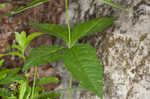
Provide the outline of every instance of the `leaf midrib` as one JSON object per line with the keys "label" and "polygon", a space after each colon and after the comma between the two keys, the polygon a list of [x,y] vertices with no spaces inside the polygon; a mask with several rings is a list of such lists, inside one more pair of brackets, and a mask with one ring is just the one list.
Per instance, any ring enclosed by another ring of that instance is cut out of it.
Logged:
{"label": "leaf midrib", "polygon": [[[52,53],[48,53],[47,55],[51,54],[56,53],[62,49],[64,48],[60,48],[56,50],[51,52]],[[44,57],[46,55],[40,55],[40,57]],[[34,54],[32,57],[35,56]],[[35,58],[34,59],[35,61]]]}
{"label": "leaf midrib", "polygon": [[91,29],[95,27],[95,25],[96,25],[100,22],[98,21],[102,21],[100,19],[96,22],[95,23],[92,27],[91,25],[91,28],[87,29],[86,33],[87,33],[91,30],[93,30]]}
{"label": "leaf midrib", "polygon": [[[94,86],[93,85],[94,85],[93,82],[88,78],[90,78],[86,72],[84,70],[84,75],[86,78],[86,74],[89,81],[92,85],[94,87],[95,91],[96,92],[97,92],[97,88]],[[78,60],[78,58],[75,52],[77,51],[71,50],[73,55],[76,57],[77,58],[75,58],[79,65],[79,66],[83,66],[80,64],[80,60]]]}
{"label": "leaf midrib", "polygon": [[[96,23],[95,21],[95,25],[94,23],[89,29],[88,27],[87,32],[86,30],[84,35],[90,31],[91,29],[92,31],[92,27],[93,28],[102,20],[99,19]],[[74,39],[72,43],[74,43],[76,40],[76,38],[74,38],[75,40]],[[83,35],[82,34],[82,36],[83,36]],[[79,36],[79,38],[80,38],[80,37]]]}
{"label": "leaf midrib", "polygon": [[[65,49],[63,47],[61,48],[57,49],[59,50],[53,51],[52,53],[48,53],[51,54],[56,53],[62,49]],[[31,62],[27,62],[29,63],[24,66],[29,66],[29,64],[32,64],[35,59],[36,61],[35,57],[34,60],[33,58]],[[44,57],[46,55],[43,55],[39,57]],[[33,54],[32,58],[34,56]],[[28,67],[27,68],[28,70]],[[25,69],[26,69],[26,68],[25,67]]]}

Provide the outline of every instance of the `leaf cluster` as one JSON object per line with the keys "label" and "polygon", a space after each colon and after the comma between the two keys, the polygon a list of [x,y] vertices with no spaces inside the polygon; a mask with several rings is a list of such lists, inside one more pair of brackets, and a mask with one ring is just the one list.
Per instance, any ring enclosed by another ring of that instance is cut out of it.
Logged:
{"label": "leaf cluster", "polygon": [[[92,46],[85,44],[77,44],[77,41],[81,38],[85,36],[94,34],[95,33],[103,31],[105,29],[111,25],[115,20],[114,18],[108,17],[104,17],[100,18],[96,18],[86,22],[81,23],[77,25],[70,29],[70,33],[67,28],[63,26],[54,24],[40,24],[32,23],[30,24],[41,31],[41,32],[32,33],[32,34],[27,37],[25,32],[24,31],[20,33],[16,32],[15,31],[16,42],[18,43],[11,46],[6,49],[16,48],[19,51],[9,52],[5,54],[0,54],[0,58],[7,55],[15,55],[20,57],[24,59],[25,63],[22,70],[26,72],[27,72],[27,70],[34,66],[34,67],[39,66],[42,64],[46,64],[51,62],[55,62],[61,60],[63,60],[66,67],[66,68],[80,84],[83,87],[94,93],[102,99],[103,93],[102,94],[103,86],[102,87],[103,83],[103,72],[102,67],[97,56],[96,55],[96,51]],[[5,84],[10,84],[15,82],[15,83],[19,84],[18,91],[11,93],[13,91],[11,91],[6,88],[1,88],[0,92],[0,96],[6,97],[4,98],[7,99],[17,99],[15,95],[19,93],[19,99],[30,99],[31,97],[32,92],[34,94],[33,98],[36,99],[46,99],[48,96],[50,99],[54,99],[59,96],[59,94],[51,92],[46,92],[42,93],[40,92],[44,89],[38,86],[38,85],[51,83],[60,81],[56,78],[50,77],[46,77],[42,78],[36,82],[35,90],[33,91],[33,87],[30,86],[27,77],[26,78],[18,73],[20,69],[13,69],[15,70],[3,68],[0,73],[0,84],[4,85]],[[68,46],[67,48],[62,46],[42,46],[35,48],[33,48],[29,54],[28,58],[25,57],[24,53],[27,48],[32,40],[33,39],[42,34],[49,34],[60,38],[65,41]],[[26,6],[21,7],[13,11],[7,13],[3,16],[0,17],[1,18],[5,16],[13,15],[21,12],[25,10],[33,7],[38,5],[42,3],[48,2],[50,0],[34,0],[34,1],[30,3]],[[116,7],[125,10],[127,10],[118,5],[114,4],[113,4],[111,0],[100,0],[114,7]],[[1,61],[0,59],[0,66],[2,66],[4,62],[3,58]],[[12,73],[7,73],[10,72]]]}
{"label": "leaf cluster", "polygon": [[[69,32],[68,33],[67,28],[63,26],[54,24],[41,24],[31,23],[31,25],[38,29],[44,34],[49,34],[60,38],[66,42],[68,46],[71,46],[71,48],[68,48],[60,46],[42,46],[35,48],[32,49],[27,60],[24,65],[23,70],[24,71],[25,71],[34,66],[39,66],[42,64],[50,63],[51,62],[55,62],[59,60],[63,60],[65,65],[67,69],[80,84],[83,87],[91,91],[101,97],[102,97],[102,86],[100,86],[100,82],[98,82],[103,80],[102,73],[102,67],[96,55],[96,51],[92,46],[85,44],[77,44],[77,40],[85,36],[90,35],[94,33],[99,32],[105,29],[112,24],[115,20],[114,18],[108,17],[102,17],[104,18],[99,18],[93,19],[89,21],[81,23],[71,28],[70,35]],[[70,41],[69,40],[69,35],[71,36]]]}
{"label": "leaf cluster", "polygon": [[[32,97],[32,89],[34,87],[30,87],[27,80],[25,80],[23,81],[18,82],[20,83],[19,90],[19,99],[31,99],[31,96],[32,98],[33,99],[47,99],[47,98],[51,99],[55,99],[59,97],[61,95],[59,93],[53,92],[40,92],[45,89],[38,86],[36,86],[34,92]],[[36,82],[38,83],[36,84],[41,84],[44,85],[42,84],[54,83],[58,81],[58,79],[54,77],[44,77],[46,78],[42,78]],[[46,83],[43,83],[44,82]]]}
{"label": "leaf cluster", "polygon": [[[55,62],[59,60],[64,60],[64,64],[65,64],[68,71],[70,71],[74,78],[79,82],[81,86],[96,94],[100,97],[102,97],[102,89],[103,87],[101,86],[99,81],[103,81],[102,72],[102,67],[96,55],[96,51],[92,46],[85,44],[76,44],[77,40],[84,36],[99,32],[111,25],[115,20],[115,19],[110,17],[108,18],[98,18],[91,20],[90,21],[81,23],[77,25],[71,29],[71,48],[68,48],[60,46],[40,46],[36,48],[33,48],[29,54],[29,56],[25,62],[23,69],[23,71],[26,71],[33,66],[38,66],[42,64],[50,63],[51,62]],[[64,26],[62,26],[54,24],[40,24],[32,23],[33,26],[41,30],[40,34],[39,32],[33,33],[27,37],[26,36],[26,32],[20,32],[22,33],[15,32],[15,35],[17,44],[15,44],[8,48],[8,49],[12,48],[16,48],[18,51],[6,53],[7,54],[1,54],[1,57],[7,55],[16,55],[23,58],[24,60],[26,59],[24,55],[25,50],[26,50],[30,43],[32,39],[42,34],[48,34],[60,37],[61,38],[69,44],[68,38],[67,40],[69,34]],[[12,83],[17,80],[18,82],[19,80],[19,95],[20,99],[24,99],[23,96],[26,99],[29,99],[26,97],[30,97],[32,92],[32,88],[28,85],[28,81],[22,82],[23,79],[20,79],[20,75],[15,75],[17,76],[5,74],[5,69],[4,71],[3,69],[4,73],[2,72],[1,80],[0,84],[8,84]],[[56,82],[60,81],[56,78],[41,78],[40,80],[36,82],[38,86],[39,85],[49,83]],[[38,96],[43,97],[38,93],[40,92],[39,87],[36,86],[35,89],[34,94],[37,99]],[[17,69],[12,71],[15,71],[11,73],[16,74],[18,73]],[[8,70],[7,70],[6,68],[6,73],[7,73],[13,70]],[[1,65],[3,62],[3,60],[1,60]],[[27,93],[26,95],[26,90],[28,90]]]}
{"label": "leaf cluster", "polygon": [[[31,99],[31,93],[33,93],[33,99],[42,99],[42,97],[46,97],[50,99],[54,99],[58,97],[59,97],[59,93],[52,92],[54,93],[40,92],[45,89],[38,87],[41,85],[43,85],[51,83],[57,83],[59,82],[58,78],[54,77],[43,77],[36,81],[37,85],[35,88],[34,94],[32,91],[33,87],[32,88],[29,84],[28,78],[23,75],[20,70],[22,69],[18,68],[10,69],[3,67],[4,59],[1,59],[0,62],[0,85],[10,86],[10,88],[0,88],[0,96],[1,96],[5,99],[17,99],[18,94],[19,95],[19,99]],[[20,33],[16,32],[15,33],[16,44],[14,44],[6,49],[8,50],[12,48],[18,49],[16,50],[18,51],[9,52],[4,54],[0,54],[0,58],[7,55],[15,55],[20,57],[24,59],[25,62],[25,58],[26,60],[24,53],[27,48],[29,45],[31,41],[31,40],[40,35],[42,34],[37,32],[30,34],[27,38],[26,35],[26,31],[25,33],[24,31]]]}

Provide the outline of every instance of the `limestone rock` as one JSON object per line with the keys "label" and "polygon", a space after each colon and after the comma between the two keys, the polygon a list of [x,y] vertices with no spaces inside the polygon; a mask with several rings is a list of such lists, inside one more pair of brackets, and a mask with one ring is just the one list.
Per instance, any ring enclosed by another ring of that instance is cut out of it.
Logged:
{"label": "limestone rock", "polygon": [[[121,6],[128,8],[133,11],[129,13],[116,8],[114,8],[101,2],[98,0],[72,0],[69,11],[71,24],[72,26],[83,21],[86,21],[93,18],[104,16],[112,16],[117,18],[117,21],[107,30],[97,34],[93,37],[89,37],[85,38],[86,42],[94,44],[94,45],[97,50],[97,54],[99,58],[103,65],[104,71],[104,80],[106,85],[103,90],[104,92],[104,99],[149,99],[150,95],[150,0],[113,0],[118,4],[123,5]],[[66,24],[65,11],[61,18],[61,24]],[[81,98],[73,97],[73,99],[85,99],[85,98]],[[96,98],[90,98],[90,95],[87,99],[98,99]],[[86,98],[87,94],[84,94]],[[80,94],[82,93],[77,93]],[[68,98],[63,98],[66,99]]]}

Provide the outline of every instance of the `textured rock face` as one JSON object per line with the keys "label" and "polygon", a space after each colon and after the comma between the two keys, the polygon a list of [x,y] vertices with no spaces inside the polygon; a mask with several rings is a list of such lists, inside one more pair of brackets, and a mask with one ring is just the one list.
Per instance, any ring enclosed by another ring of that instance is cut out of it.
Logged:
{"label": "textured rock face", "polygon": [[[116,4],[117,3],[132,10],[132,13],[125,12],[115,8],[113,8],[100,2],[100,0],[72,0],[72,2],[70,6],[70,17],[71,25],[97,17],[104,16],[112,16],[117,18],[117,20],[113,26],[111,27],[106,31],[99,33],[98,33],[93,37],[91,37],[85,38],[88,43],[94,43],[95,48],[97,48],[97,54],[103,65],[104,71],[104,80],[106,84],[106,85],[103,90],[104,92],[104,99],[149,99],[150,95],[150,1],[148,0],[114,0]],[[64,16],[66,15],[64,13],[61,18],[61,24],[67,23]],[[96,97],[91,98],[89,97],[85,99],[97,99]],[[74,97],[74,99],[78,99],[80,98]],[[79,97],[81,98],[79,99],[84,99],[84,98]],[[83,95],[86,97],[86,94]],[[80,94],[82,93],[77,93]]]}

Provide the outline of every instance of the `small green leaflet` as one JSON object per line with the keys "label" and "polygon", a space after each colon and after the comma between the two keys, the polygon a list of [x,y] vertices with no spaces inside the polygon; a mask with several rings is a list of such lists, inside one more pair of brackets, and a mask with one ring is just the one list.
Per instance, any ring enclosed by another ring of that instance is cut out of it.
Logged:
{"label": "small green leaflet", "polygon": [[0,70],[0,76],[4,75],[5,74],[17,74],[19,72],[20,68],[17,68],[11,69],[4,68]]}
{"label": "small green leaflet", "polygon": [[13,55],[21,57],[23,59],[25,59],[25,56],[18,52],[14,51],[15,52],[9,52],[5,54],[0,55],[0,57],[1,57],[9,55]]}
{"label": "small green leaflet", "polygon": [[1,59],[0,62],[0,67],[3,65],[4,61],[4,59]]}
{"label": "small green leaflet", "polygon": [[11,96],[12,92],[11,93],[8,89],[2,88],[0,88],[0,96],[7,96],[7,97]]}
{"label": "small green leaflet", "polygon": [[4,54],[0,54],[0,58],[6,55],[4,55]]}
{"label": "small green leaflet", "polygon": [[43,85],[51,83],[58,83],[59,81],[60,80],[56,77],[44,77],[40,78],[40,80],[36,81],[36,84],[41,85]]}
{"label": "small green leaflet", "polygon": [[0,70],[0,84],[9,84],[14,82],[18,80],[22,80],[21,79],[23,80],[25,78],[21,75],[18,75],[18,73],[20,69],[21,68],[10,69],[4,68]]}
{"label": "small green leaflet", "polygon": [[8,74],[5,78],[0,80],[0,84],[3,85],[11,84],[12,83],[16,82],[20,80],[24,80],[24,76],[22,75],[12,74]]}
{"label": "small green leaflet", "polygon": [[19,56],[20,57],[24,59],[25,59],[25,56],[18,52],[14,51],[15,52],[9,52],[5,54],[0,54],[0,58],[4,56],[11,55]]}
{"label": "small green leaflet", "polygon": [[76,45],[70,49],[66,50],[64,54],[64,62],[68,71],[70,71],[73,76],[81,85],[82,86],[87,89],[98,95],[102,99],[103,94],[102,89],[103,91],[103,86],[100,86],[100,82],[98,81],[103,81],[103,74],[102,67],[99,61],[97,56],[96,55],[96,50],[92,47],[90,45],[82,44],[78,44],[80,45]]}
{"label": "small green leaflet", "polygon": [[16,41],[22,49],[24,48],[26,39],[26,33],[27,32],[23,31],[19,34],[18,32],[15,32],[15,39]]}
{"label": "small green leaflet", "polygon": [[4,79],[7,75],[8,74],[3,74],[2,76],[0,73],[0,80]]}
{"label": "small green leaflet", "polygon": [[42,24],[30,23],[30,25],[31,25],[38,29],[42,32],[48,34],[58,37],[64,40],[68,43],[69,42],[68,37],[69,33],[68,35],[68,31],[66,27],[60,25],[52,24]]}
{"label": "small green leaflet", "polygon": [[33,66],[37,66],[43,64],[49,63],[51,62],[55,62],[59,60],[62,60],[63,53],[64,49],[64,47],[52,46],[39,46],[41,47],[33,48],[29,54],[29,58],[27,60],[24,65],[23,70],[24,71],[28,69]]}
{"label": "small green leaflet", "polygon": [[32,40],[36,37],[42,34],[42,33],[37,32],[30,34],[27,38],[26,33],[27,32],[23,31],[19,34],[18,32],[15,32],[15,36],[16,42],[19,44],[17,45],[13,45],[12,47],[16,48],[22,52],[23,54],[24,52],[27,48],[29,45],[31,41]]}
{"label": "small green leaflet", "polygon": [[58,98],[60,95],[60,93],[52,92],[44,92],[40,94],[38,98],[39,99],[60,99]]}
{"label": "small green leaflet", "polygon": [[44,34],[39,32],[35,32],[31,34],[26,38],[25,44],[25,48],[24,49],[26,50],[32,40],[37,37],[41,35],[42,34]]}
{"label": "small green leaflet", "polygon": [[25,51],[28,47],[31,41],[36,37],[42,34],[42,33],[37,32],[30,34],[27,38],[26,33],[27,32],[22,31],[21,33],[15,32],[15,39],[17,43],[18,44],[13,44],[13,45],[7,48],[7,50],[12,49],[10,48],[15,48],[19,50],[20,51],[15,51],[6,53],[4,54],[0,54],[0,58],[1,57],[8,55],[13,55],[18,56],[24,59],[25,61],[24,51],[25,53]]}
{"label": "small green leaflet", "polygon": [[13,45],[6,48],[6,50],[10,50],[10,49],[14,48],[20,51],[23,49],[18,45],[14,44]]}

